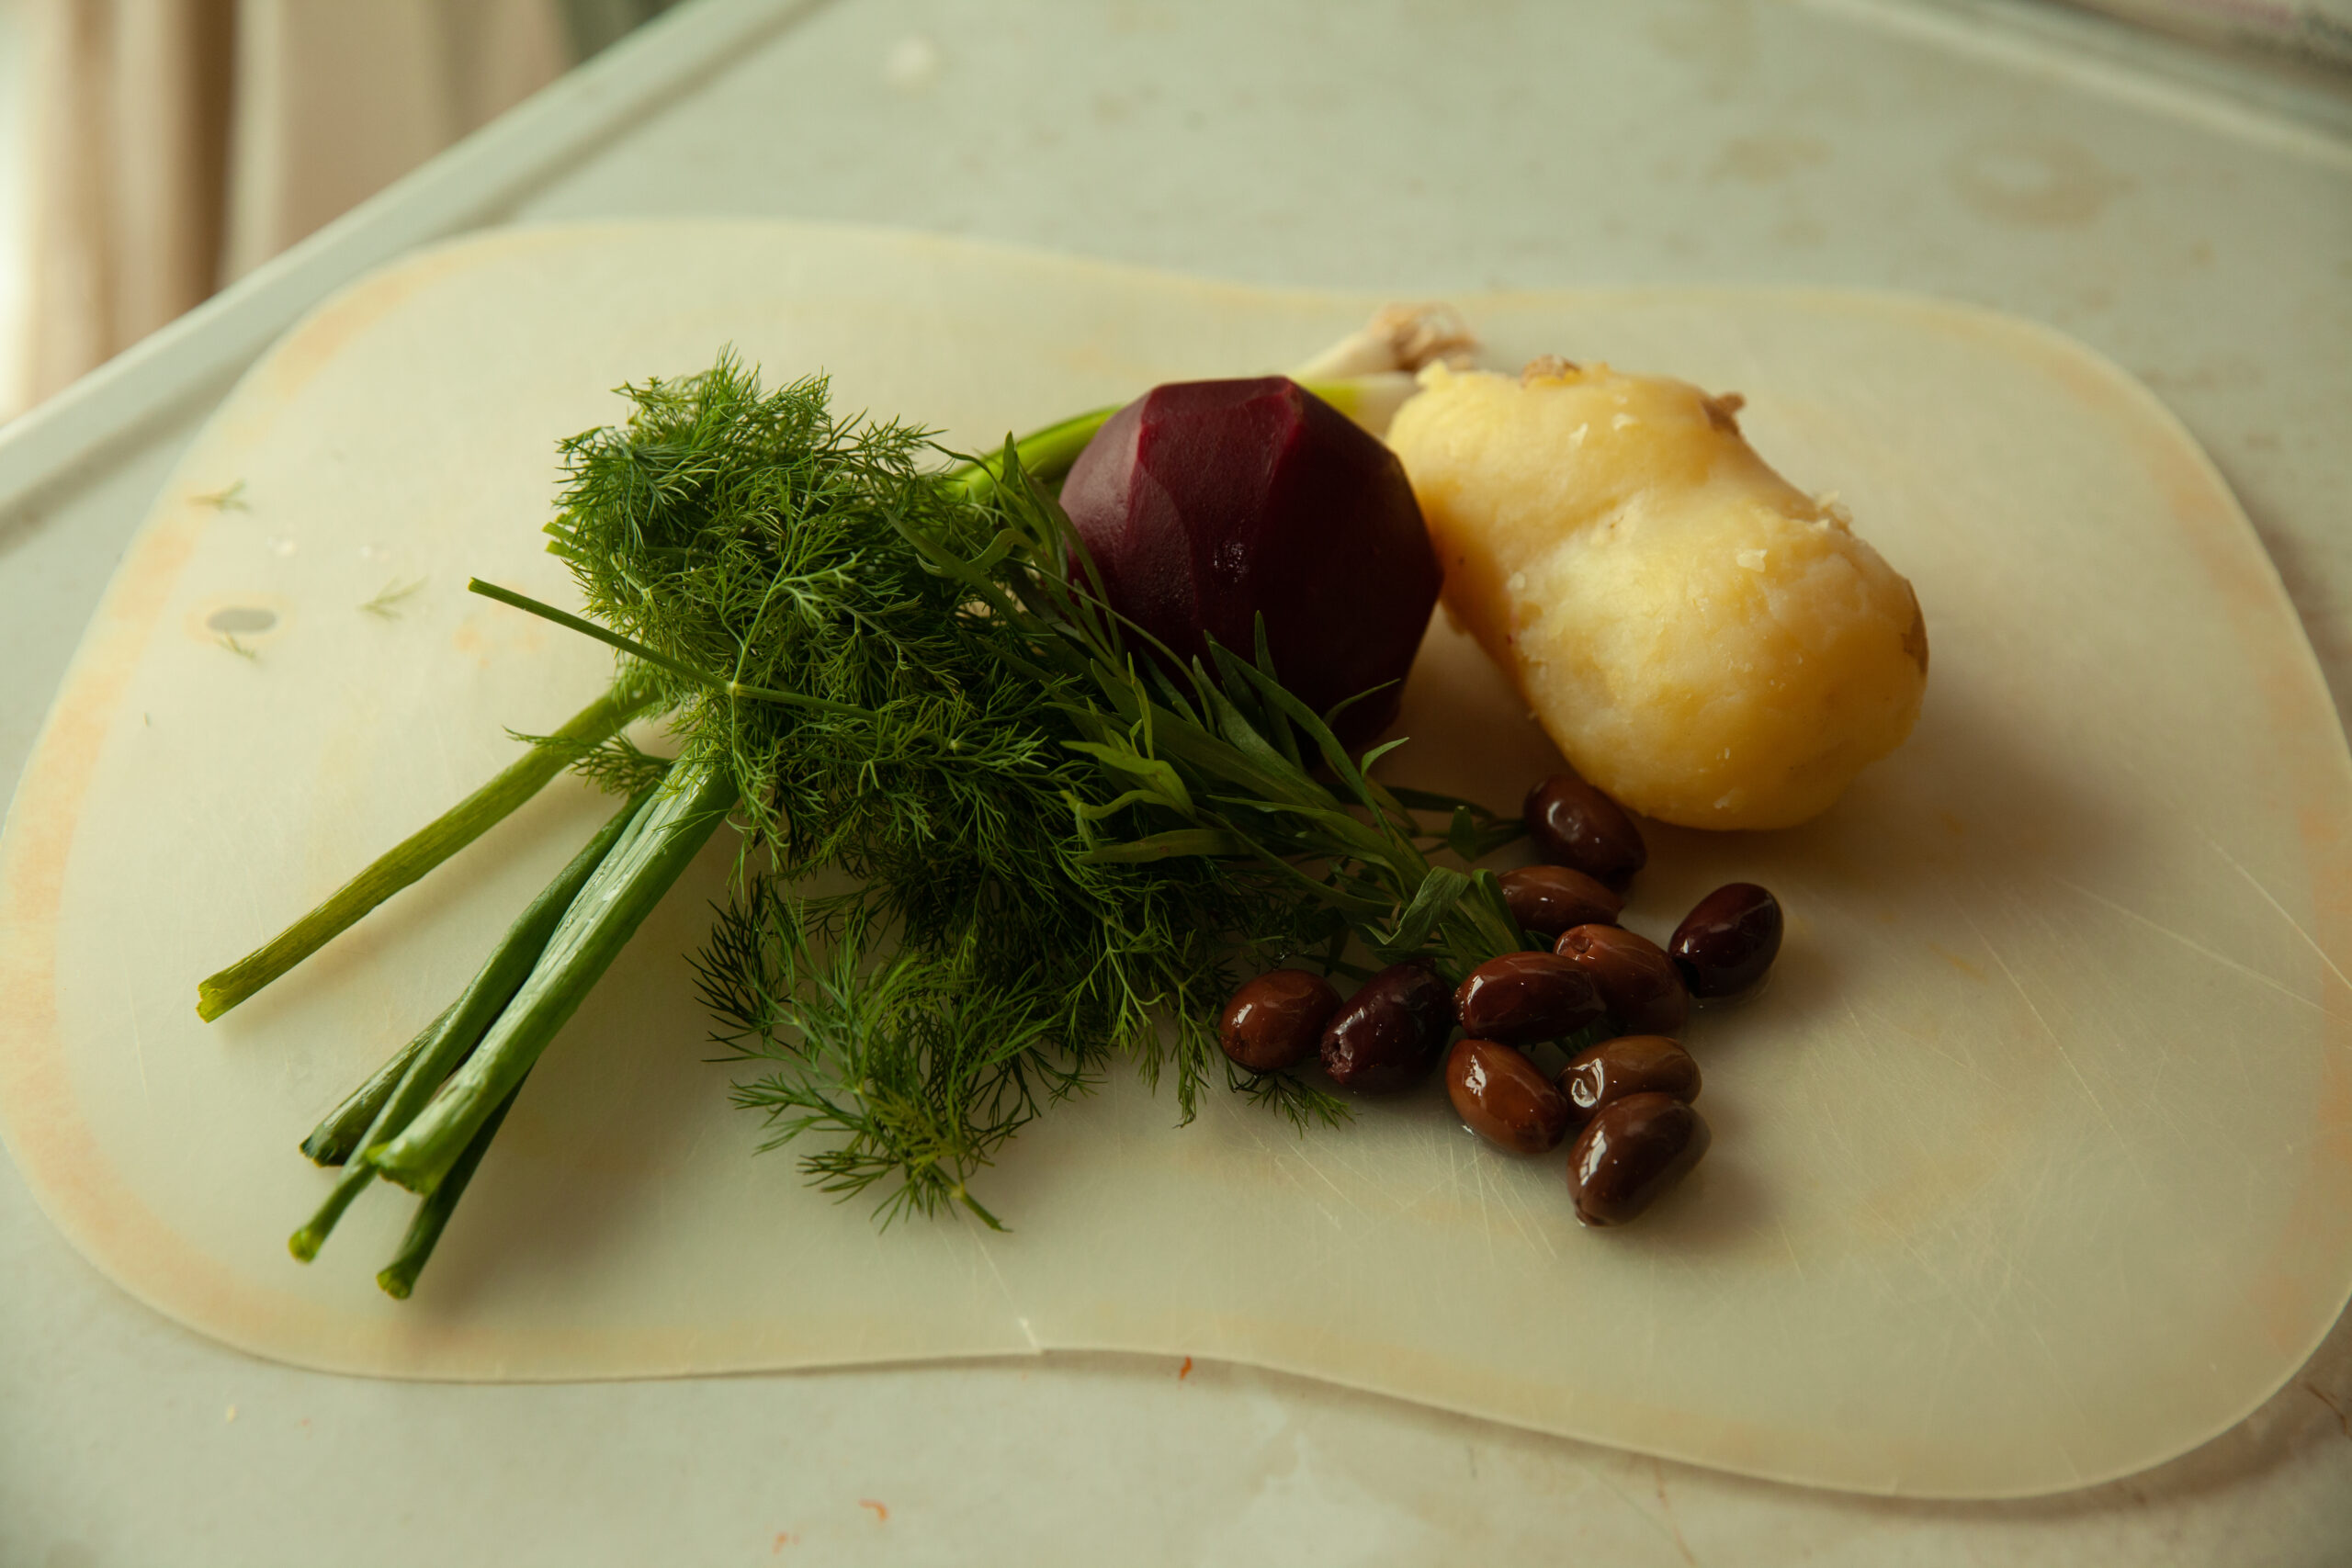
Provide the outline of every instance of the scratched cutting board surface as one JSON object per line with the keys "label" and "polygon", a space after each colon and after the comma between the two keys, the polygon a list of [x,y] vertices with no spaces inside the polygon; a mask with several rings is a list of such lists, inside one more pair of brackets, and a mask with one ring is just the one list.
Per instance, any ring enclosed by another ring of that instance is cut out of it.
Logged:
{"label": "scratched cutting board surface", "polygon": [[[684,964],[725,880],[717,847],[649,923],[541,1065],[410,1303],[375,1290],[408,1203],[379,1188],[305,1269],[284,1248],[329,1181],[293,1148],[320,1111],[428,1018],[605,809],[568,780],[223,1022],[196,1021],[193,986],[512,757],[505,728],[547,729],[598,691],[610,665],[596,647],[461,591],[469,573],[568,601],[565,574],[539,550],[560,436],[613,418],[618,382],[701,368],[728,344],[778,379],[826,369],[842,403],[919,418],[975,446],[1165,379],[1294,365],[1363,320],[1373,297],[1256,290],[920,237],[814,227],[715,224],[509,231],[416,256],[323,306],[253,369],[196,444],[119,571],[10,809],[0,873],[0,1128],[45,1208],[100,1269],[160,1312],[261,1356],[361,1374],[463,1380],[636,1377],[1088,1348],[1224,1357],[1668,1457],[1816,1485],[1923,1495],[2028,1495],[2137,1470],[2221,1432],[2284,1382],[2337,1315],[2352,1280],[2352,772],[2318,672],[2272,570],[2227,490],[2177,422],[2122,373],[2042,328],[1928,301],[1822,293],[1656,291],[1460,297],[1495,366],[1555,351],[1744,391],[1750,437],[1796,483],[1840,494],[1926,606],[1935,666],[1917,732],[1821,821],[1786,834],[1713,836],[1658,828],[1626,922],[1659,939],[1700,893],[1735,876],[1773,886],[1791,914],[1785,954],[1763,997],[1694,1022],[1714,1149],[1687,1185],[1631,1230],[1580,1232],[1555,1158],[1506,1158],[1463,1131],[1436,1087],[1308,1137],[1220,1096],[1193,1126],[1125,1077],[1028,1131],[978,1188],[1011,1234],[948,1218],[876,1232],[865,1206],[827,1201],[729,1104]],[[1394,777],[1510,805],[1555,759],[1484,659],[1439,618],[1408,688]]]}

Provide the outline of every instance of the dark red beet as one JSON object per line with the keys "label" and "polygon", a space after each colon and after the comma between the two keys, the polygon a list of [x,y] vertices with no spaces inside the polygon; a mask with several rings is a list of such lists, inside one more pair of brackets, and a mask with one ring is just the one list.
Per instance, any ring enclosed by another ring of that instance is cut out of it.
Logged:
{"label": "dark red beet", "polygon": [[1385,445],[1285,378],[1166,384],[1114,414],[1076,461],[1060,496],[1116,607],[1185,660],[1204,655],[1207,637],[1247,660],[1255,650],[1255,616],[1262,611],[1276,672],[1286,686],[1317,713],[1376,686],[1386,688],[1344,712],[1336,730],[1351,746],[1371,739],[1395,717],[1402,684],[1438,596],[1442,575],[1403,468]]}

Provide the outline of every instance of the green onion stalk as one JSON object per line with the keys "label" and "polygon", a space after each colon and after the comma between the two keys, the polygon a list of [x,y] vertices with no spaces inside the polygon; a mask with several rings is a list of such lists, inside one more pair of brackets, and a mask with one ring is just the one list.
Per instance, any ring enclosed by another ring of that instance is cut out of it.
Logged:
{"label": "green onion stalk", "polygon": [[[944,469],[921,430],[833,416],[821,378],[771,391],[726,358],[704,375],[628,388],[630,420],[563,444],[570,479],[548,535],[582,590],[583,615],[477,581],[472,591],[608,644],[620,657],[614,686],[477,792],[390,851],[270,942],[198,986],[199,1015],[217,1019],[463,847],[569,766],[623,797],[614,815],[515,919],[460,995],[320,1122],[301,1148],[339,1178],[288,1247],[307,1262],[359,1192],[384,1179],[418,1196],[416,1219],[379,1283],[406,1297],[529,1074],[639,925],[726,820],[741,835],[731,897],[695,964],[723,1048],[761,1070],[734,1098],[766,1119],[772,1145],[810,1138],[803,1170],[840,1197],[882,1186],[881,1218],[954,1206],[997,1224],[970,1186],[1008,1137],[1120,1056],[1174,1082],[1184,1118],[1213,1076],[1304,1125],[1344,1120],[1343,1104],[1290,1074],[1243,1075],[1217,1052],[1213,1017],[1239,966],[1316,961],[1329,973],[1419,958],[1454,976],[1526,942],[1482,859],[1520,829],[1474,803],[1381,785],[1370,771],[1386,747],[1355,756],[1278,679],[1263,641],[1183,665],[1113,610],[1052,490],[1113,410],[1088,412]],[[1391,374],[1308,383],[1344,412],[1382,423],[1403,378]],[[658,716],[679,745],[674,759],[640,751],[624,729]],[[818,892],[823,870],[847,871],[853,892]]]}

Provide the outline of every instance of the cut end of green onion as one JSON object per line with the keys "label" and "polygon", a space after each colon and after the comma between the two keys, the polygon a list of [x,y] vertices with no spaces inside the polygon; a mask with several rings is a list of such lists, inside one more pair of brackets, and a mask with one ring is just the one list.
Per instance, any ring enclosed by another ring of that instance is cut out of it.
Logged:
{"label": "cut end of green onion", "polygon": [[222,1015],[233,1006],[236,999],[223,983],[227,975],[225,971],[209,977],[199,983],[197,1008],[199,1020],[209,1022]]}
{"label": "cut end of green onion", "polygon": [[307,1264],[314,1259],[324,1239],[324,1233],[312,1226],[307,1225],[289,1235],[288,1244],[289,1252],[296,1260]]}
{"label": "cut end of green onion", "polygon": [[426,1171],[418,1170],[388,1159],[392,1145],[387,1142],[372,1145],[358,1157],[361,1162],[372,1167],[384,1179],[420,1197],[431,1197],[439,1185],[447,1168]]}
{"label": "cut end of green onion", "polygon": [[348,1165],[351,1153],[350,1140],[347,1135],[338,1136],[335,1129],[324,1124],[314,1130],[299,1146],[299,1151],[315,1166],[329,1169],[342,1169]]}
{"label": "cut end of green onion", "polygon": [[404,1300],[410,1297],[414,1282],[414,1269],[394,1265],[379,1271],[376,1281],[384,1292],[396,1299]]}

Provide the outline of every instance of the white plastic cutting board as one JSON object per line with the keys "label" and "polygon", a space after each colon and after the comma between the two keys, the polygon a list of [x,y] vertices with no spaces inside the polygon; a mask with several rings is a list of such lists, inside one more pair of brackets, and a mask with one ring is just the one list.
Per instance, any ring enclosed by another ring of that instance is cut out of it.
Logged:
{"label": "white plastic cutting board", "polygon": [[[930,421],[970,446],[1173,378],[1292,365],[1363,321],[1370,297],[1265,292],[907,235],[761,223],[510,231],[418,256],[331,301],[250,372],[165,491],[87,636],[0,838],[0,1130],[57,1223],[124,1288],[196,1329],[275,1359],[367,1374],[454,1379],[621,1378],[1090,1348],[1221,1356],[1536,1427],[1797,1483],[1920,1495],[2028,1495],[2134,1471],[2221,1432],[2284,1382],[2340,1312],[2352,1270],[2352,771],[2322,682],[2266,557],[2211,466],[2150,394],[2086,351],[2036,326],[1927,301],[1828,294],[1666,291],[1461,297],[1497,366],[1557,351],[1745,392],[1751,439],[1798,484],[1838,491],[1926,606],[1935,665],[1918,732],[1822,821],[1788,834],[1713,837],[1657,828],[1627,923],[1659,937],[1702,892],[1735,876],[1773,886],[1791,912],[1789,943],[1767,995],[1694,1027],[1715,1148],[1690,1181],[1636,1228],[1580,1232],[1553,1159],[1512,1161],[1462,1131],[1436,1089],[1310,1137],[1221,1099],[1193,1126],[1124,1078],[1027,1132],[978,1189],[1012,1235],[945,1219],[891,1230],[810,1191],[727,1100],[684,965],[724,876],[718,848],[649,924],[534,1077],[413,1300],[393,1303],[371,1281],[407,1218],[390,1189],[363,1201],[308,1269],[283,1245],[328,1184],[293,1148],[319,1113],[441,1006],[505,922],[604,814],[604,801],[567,781],[220,1024],[196,1021],[193,987],[514,755],[503,728],[546,729],[598,690],[609,666],[597,649],[461,591],[470,573],[563,600],[564,574],[538,550],[559,437],[614,417],[619,381],[695,370],[729,344],[779,379],[823,367],[843,403]],[[1396,778],[1510,805],[1555,759],[1478,652],[1440,622],[1408,688]]]}

